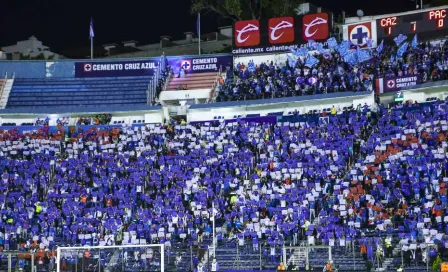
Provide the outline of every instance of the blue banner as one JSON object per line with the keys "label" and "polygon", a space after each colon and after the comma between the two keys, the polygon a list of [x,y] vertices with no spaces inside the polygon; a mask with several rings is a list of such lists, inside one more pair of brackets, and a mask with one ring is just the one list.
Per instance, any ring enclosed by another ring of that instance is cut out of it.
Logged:
{"label": "blue banner", "polygon": [[385,78],[383,82],[383,89],[381,93],[385,93],[398,91],[402,89],[410,86],[414,86],[421,83],[420,81],[420,77],[418,76],[404,76],[406,77],[389,78]]}
{"label": "blue banner", "polygon": [[[266,123],[275,124],[277,121],[277,116],[261,116],[259,117],[253,117],[234,119],[227,119],[223,120],[225,124],[231,123],[239,121],[238,120],[250,123],[252,122],[257,123]],[[193,125],[198,124],[202,125],[206,123],[217,124],[219,124],[222,120],[211,120],[207,121],[197,121],[189,122]]]}
{"label": "blue banner", "polygon": [[261,270],[263,271],[257,270],[225,270],[225,272],[277,272],[274,270]]}
{"label": "blue banner", "polygon": [[218,72],[221,68],[224,72],[227,66],[233,67],[233,56],[212,56],[206,56],[188,57],[184,58],[180,57],[168,57],[168,65],[170,65],[174,73],[174,74],[178,74],[182,67],[186,73],[199,73]]}
{"label": "blue banner", "polygon": [[139,61],[131,60],[127,61],[122,61],[100,62],[75,62],[75,77],[119,77],[142,76],[152,76],[157,68],[159,62],[155,60],[137,60]]}

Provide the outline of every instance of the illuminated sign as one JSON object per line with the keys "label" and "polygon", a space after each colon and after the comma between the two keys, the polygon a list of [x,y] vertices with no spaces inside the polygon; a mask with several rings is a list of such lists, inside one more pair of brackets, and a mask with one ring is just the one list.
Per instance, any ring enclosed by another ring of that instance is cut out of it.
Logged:
{"label": "illuminated sign", "polygon": [[[445,22],[447,19],[447,9],[434,9],[436,10],[426,11],[415,13],[411,13],[399,16],[394,16],[377,19],[377,27],[378,31],[377,35],[379,39],[398,36],[399,34],[408,35],[408,34],[412,35],[416,33],[422,34],[426,33],[428,38],[433,38],[446,36],[448,33],[448,26]],[[443,33],[439,31],[443,29]]]}
{"label": "illuminated sign", "polygon": [[444,20],[446,17],[446,10],[434,10],[436,11],[431,11],[428,13],[429,19],[430,20],[436,20],[437,22],[437,28],[442,28],[444,25]]}

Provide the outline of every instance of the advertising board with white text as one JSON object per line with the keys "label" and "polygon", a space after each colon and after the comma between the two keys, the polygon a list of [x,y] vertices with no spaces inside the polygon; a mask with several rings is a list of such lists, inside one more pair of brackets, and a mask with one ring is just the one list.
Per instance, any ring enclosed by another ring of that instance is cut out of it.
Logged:
{"label": "advertising board with white text", "polygon": [[332,14],[326,13],[321,13],[317,14],[310,14],[292,17],[285,17],[256,20],[236,21],[233,27],[233,55],[267,54],[288,51],[291,46],[299,46],[303,44],[307,44],[309,40],[320,41],[324,41],[329,38],[332,27]]}

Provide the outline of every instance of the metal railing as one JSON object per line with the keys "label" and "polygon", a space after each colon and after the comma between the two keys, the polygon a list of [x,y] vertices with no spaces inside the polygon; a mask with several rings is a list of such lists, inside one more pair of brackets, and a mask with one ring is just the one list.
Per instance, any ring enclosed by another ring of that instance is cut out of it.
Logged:
{"label": "metal railing", "polygon": [[[53,271],[56,267],[56,260],[55,256],[48,256],[47,252],[43,253],[30,252],[6,251],[2,251],[3,258],[1,259],[6,260],[6,264],[0,264],[0,271],[6,271],[10,272],[15,271],[29,271],[33,272],[42,271]],[[49,260],[46,264],[42,261],[46,256]]]}
{"label": "metal railing", "polygon": [[161,76],[160,75],[162,71],[161,62],[159,62],[156,69],[155,70],[154,74],[149,83],[148,86],[146,94],[147,94],[147,105],[152,105],[153,101],[154,101],[158,84],[159,80]]}
{"label": "metal railing", "polygon": [[4,90],[8,79],[8,75],[6,71],[4,81],[1,87],[0,94],[0,100],[3,96]]}
{"label": "metal railing", "polygon": [[168,74],[166,78],[166,80],[164,84],[163,89],[160,91],[164,91],[167,90],[170,81],[173,76],[173,72],[171,68],[168,72]]}
{"label": "metal railing", "polygon": [[[426,265],[426,271],[431,271],[434,261],[430,256],[430,252],[431,248],[439,249],[437,244],[433,243],[421,243],[413,242],[404,244],[400,242],[399,246],[399,250],[401,254],[401,264],[403,268],[408,267],[417,266],[421,268]],[[411,253],[405,258],[405,251]],[[421,260],[418,259],[420,256]]]}
{"label": "metal railing", "polygon": [[[309,268],[313,267],[321,268],[325,266],[329,260],[334,261],[334,265],[338,265],[338,259],[334,260],[332,256],[332,251],[336,248],[327,245],[321,246],[283,246],[277,245],[271,246],[261,241],[256,246],[250,242],[246,241],[242,245],[236,240],[232,246],[226,246],[218,245],[216,252],[216,256],[213,256],[214,249],[211,247],[206,248],[203,252],[193,250],[194,246],[183,256],[187,261],[189,269],[195,269],[194,257],[199,262],[203,263],[205,267],[210,268],[212,260],[216,258],[220,268],[224,270],[228,269],[245,270],[264,270],[275,269],[281,262],[287,267],[295,266],[297,268],[301,268],[305,267]],[[300,263],[292,263],[290,261],[299,249],[305,250]],[[354,262],[353,266],[353,270],[362,270],[365,266]],[[345,263],[345,271],[349,270]],[[359,259],[360,255],[355,258]]]}
{"label": "metal railing", "polygon": [[206,102],[207,103],[211,103],[215,102],[215,92],[216,88],[219,84],[219,80],[221,76],[222,70],[222,66],[221,64],[219,70],[217,74],[211,90],[210,95]]}

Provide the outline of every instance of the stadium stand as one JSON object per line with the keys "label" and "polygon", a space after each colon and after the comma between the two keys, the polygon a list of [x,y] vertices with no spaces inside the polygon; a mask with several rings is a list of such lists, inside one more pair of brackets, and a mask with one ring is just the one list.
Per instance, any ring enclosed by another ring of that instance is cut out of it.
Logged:
{"label": "stadium stand", "polygon": [[[152,244],[165,243],[173,261],[178,260],[178,272],[189,266],[189,245],[194,247],[194,266],[201,266],[201,249],[210,245],[212,202],[218,212],[216,216],[218,248],[216,257],[222,269],[235,267],[235,256],[241,256],[238,266],[247,269],[258,268],[261,249],[264,269],[277,268],[283,246],[304,244],[335,245],[333,262],[343,270],[365,271],[369,264],[395,268],[401,264],[399,245],[404,245],[404,262],[409,271],[420,271],[425,261],[432,265],[445,250],[447,169],[446,138],[448,131],[446,102],[434,101],[421,104],[407,104],[372,110],[362,106],[328,114],[328,122],[315,121],[314,115],[282,117],[282,122],[259,122],[257,117],[233,122],[212,122],[153,125],[91,126],[69,129],[44,127],[37,132],[2,131],[0,136],[1,204],[0,243],[6,252],[12,250],[26,251],[40,244],[50,252],[58,245],[122,244],[130,232]],[[311,252],[311,266],[323,266],[329,257],[317,248]],[[47,261],[39,265],[39,271],[47,271],[53,259],[47,256]],[[298,117],[309,118],[309,123],[296,121]],[[80,239],[80,234],[95,234],[87,239]],[[424,253],[429,246],[429,259]]]}
{"label": "stadium stand", "polygon": [[[2,123],[9,128],[0,131],[0,271],[7,271],[4,265],[8,252],[20,253],[12,256],[8,265],[30,271],[30,262],[22,253],[37,252],[37,271],[52,271],[55,265],[54,251],[57,246],[122,245],[134,243],[132,236],[149,244],[166,244],[167,271],[200,271],[198,267],[210,266],[210,257],[216,257],[221,269],[273,270],[279,266],[285,247],[289,247],[285,266],[305,268],[304,257],[298,246],[331,246],[331,261],[327,248],[310,248],[309,265],[319,270],[328,262],[341,271],[369,271],[374,268],[395,272],[400,266],[406,271],[423,271],[428,266],[437,269],[442,259],[446,259],[448,221],[446,184],[448,180],[448,102],[430,96],[425,102],[369,106],[333,107],[301,113],[300,109],[287,113],[273,104],[289,102],[291,96],[313,95],[317,98],[332,98],[338,92],[372,93],[374,80],[381,77],[417,76],[430,87],[440,86],[448,77],[446,59],[448,44],[434,45],[424,43],[408,48],[396,59],[399,46],[386,46],[371,52],[370,58],[359,63],[356,69],[338,50],[315,53],[316,63],[307,68],[306,60],[290,60],[283,68],[275,64],[236,64],[234,72],[226,71],[226,80],[217,96],[223,107],[241,100],[269,99],[271,113],[241,115],[235,112],[234,120],[227,120],[219,109],[204,122],[171,121],[160,124],[145,124],[141,115],[127,123],[108,113],[88,114],[73,120],[59,116],[55,127],[49,127],[50,117],[39,118],[31,123]],[[16,78],[5,111],[14,114],[14,109],[35,108],[38,113],[48,107],[64,107],[62,113],[72,109],[105,106],[135,111],[147,109],[149,78],[145,77],[71,79],[67,78],[32,79]],[[169,67],[158,84],[157,96],[167,84],[170,91],[186,85],[188,89],[210,88],[216,79],[216,73],[178,75],[167,83],[164,79],[171,74]],[[125,258],[123,271],[152,271],[146,260],[119,255],[113,258]],[[77,256],[63,256],[62,263],[75,272],[81,265]],[[215,256],[210,255],[213,220],[216,224],[217,247]],[[155,257],[149,265],[161,262]],[[210,105],[193,105],[199,108]]]}
{"label": "stadium stand", "polygon": [[7,108],[29,107],[50,107],[73,106],[93,107],[127,105],[131,104],[140,105],[147,103],[147,93],[150,77],[131,77],[129,78],[83,78],[31,79],[15,79],[13,87],[7,104]]}
{"label": "stadium stand", "polygon": [[220,88],[216,101],[236,101],[310,95],[349,91],[354,92],[373,90],[373,81],[377,78],[386,78],[418,75],[420,82],[443,80],[448,79],[447,67],[444,59],[448,45],[446,41],[440,47],[440,43],[422,43],[417,46],[410,46],[403,52],[401,57],[395,57],[400,47],[396,45],[384,45],[381,50],[371,50],[368,60],[352,65],[356,61],[345,58],[339,49],[329,51],[323,50],[310,52],[316,58],[315,62],[310,64],[306,59],[289,60],[285,65],[281,66],[276,62],[256,64],[252,61],[248,63],[236,63],[234,69],[234,77],[228,78]]}
{"label": "stadium stand", "polygon": [[40,79],[18,78],[15,79],[6,105],[6,109],[28,108],[32,109],[62,108],[66,109],[73,108],[90,108],[107,107],[111,108],[116,107],[137,107],[149,104],[154,105],[158,104],[157,97],[165,86],[167,78],[170,75],[169,68],[160,72],[154,91],[150,91],[151,77],[126,77],[104,78],[48,78]]}
{"label": "stadium stand", "polygon": [[167,89],[168,91],[172,90],[187,89],[191,90],[200,89],[211,89],[216,81],[217,73],[213,72],[214,73],[210,73],[186,74],[182,77],[178,76],[173,77],[170,81]]}

